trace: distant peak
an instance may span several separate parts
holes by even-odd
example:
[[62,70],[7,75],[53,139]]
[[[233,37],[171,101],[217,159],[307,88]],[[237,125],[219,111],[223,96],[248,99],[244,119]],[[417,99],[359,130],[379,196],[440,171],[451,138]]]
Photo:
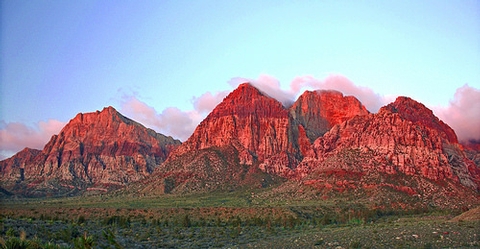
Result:
[[[119,113],[115,108],[111,106],[106,106],[108,107],[104,107],[100,113]],[[99,112],[98,110],[97,113]]]
[[246,82],[241,84],[229,95],[229,97],[233,97],[235,98],[241,96],[246,96],[251,97],[262,96],[271,97],[269,96],[258,88],[249,82]]
[[330,89],[325,90],[323,89],[321,90],[315,90],[314,92],[321,95],[338,95],[343,96],[343,93],[339,91]]
[[433,112],[424,105],[421,103],[409,97],[403,96],[398,96],[395,101],[382,108],[383,109],[385,109],[394,113],[399,113],[410,116],[412,115],[416,116],[417,115],[424,115],[433,116]]
[[407,120],[427,126],[438,130],[444,132],[448,140],[452,143],[459,143],[456,135],[452,128],[439,119],[434,115],[433,111],[428,108],[423,104],[409,97],[403,96],[398,96],[394,102],[389,104],[385,106],[380,109],[379,113],[386,112],[397,113],[403,118]]

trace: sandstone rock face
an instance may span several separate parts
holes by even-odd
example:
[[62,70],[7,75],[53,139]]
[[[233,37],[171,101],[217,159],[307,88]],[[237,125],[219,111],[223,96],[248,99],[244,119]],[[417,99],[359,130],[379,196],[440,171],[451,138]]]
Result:
[[[24,150],[13,157],[0,163],[2,178],[11,184],[4,188],[14,190],[15,186],[12,182],[28,184],[28,189],[45,188],[48,181],[53,189],[61,186],[67,189],[78,190],[84,190],[88,188],[102,188],[107,189],[124,185],[131,182],[136,181],[152,173],[154,169],[166,159],[172,150],[181,143],[177,140],[157,133],[123,116],[111,107],[93,113],[79,114],[74,118],[61,130],[60,134],[52,136],[51,140],[47,143],[42,151]],[[17,172],[22,169],[24,178],[19,180]]]
[[19,182],[25,180],[25,165],[29,164],[36,161],[41,160],[41,150],[38,150],[29,148],[25,148],[14,156],[10,158],[4,160],[0,162],[0,168],[2,175],[2,181],[7,179],[11,179]]
[[[267,173],[287,177],[294,175],[296,167],[304,157],[312,154],[312,141],[334,125],[354,116],[368,114],[364,106],[353,97],[344,97],[340,92],[328,91],[307,92],[289,109],[285,108],[280,102],[263,93],[248,83],[244,83],[225,98],[199,125],[190,138],[179,147],[158,171],[165,175],[169,172],[177,172],[182,168],[182,172],[194,175],[203,182],[208,182],[209,186],[215,185],[214,177],[200,173],[205,171],[206,163],[211,169],[213,161],[220,162],[211,170],[221,172],[236,172],[235,175],[243,175],[252,170],[259,169]],[[203,157],[207,154],[211,154],[213,149],[217,155],[228,157],[232,156],[236,160],[213,160],[205,161]],[[230,180],[231,173],[226,173],[222,178]]]
[[[234,167],[242,168],[242,165],[251,166],[267,161],[280,162],[274,158],[281,160],[281,165],[275,168],[263,167],[270,173],[276,173],[283,175],[292,170],[298,160],[302,155],[298,153],[294,134],[291,128],[292,120],[287,109],[284,108],[280,102],[266,95],[248,83],[244,83],[226,97],[198,126],[189,139],[182,144],[159,170],[168,170],[170,165],[179,165],[178,161],[185,161],[181,156],[196,151],[212,148],[229,149],[234,148],[235,153],[226,152],[222,154],[234,155],[237,163],[233,166],[224,166],[229,168]],[[282,161],[286,157],[295,162]],[[196,171],[196,167],[201,167],[192,165],[191,171]]]
[[[197,128],[190,138],[157,170],[159,178],[169,183],[168,190],[179,189],[210,190],[236,182],[253,170],[259,169],[266,173],[301,182],[306,186],[317,186],[321,189],[336,189],[340,191],[359,188],[376,189],[388,188],[411,196],[422,195],[427,196],[431,193],[444,194],[451,190],[457,193],[470,193],[479,189],[479,168],[463,149],[452,129],[436,117],[424,105],[406,97],[400,97],[394,102],[382,108],[375,114],[370,114],[357,99],[334,91],[306,91],[289,109],[247,83],[241,85],[221,102]],[[446,204],[445,199],[431,195],[430,199],[442,200]]]
[[198,126],[190,138],[182,144],[179,149],[175,152],[175,157],[188,152],[198,150],[215,146],[220,147],[228,145],[233,145],[240,153],[240,163],[251,165],[256,162],[264,160],[270,156],[283,152],[292,152],[293,150],[290,140],[290,132],[289,127],[290,123],[288,111],[283,107],[281,103],[274,99],[265,95],[248,83],[244,83],[224,99]]
[[358,115],[367,115],[368,112],[364,106],[354,96],[345,96],[341,93],[336,91],[318,90],[320,91],[306,91],[300,96],[290,109],[290,112],[295,120],[304,127],[308,138],[312,143],[319,137],[331,129],[334,125],[339,124]]
[[367,175],[376,172],[394,175],[419,176],[436,182],[443,181],[457,182],[470,189],[478,189],[478,177],[471,169],[477,168],[473,162],[467,158],[465,153],[457,142],[456,136],[453,130],[433,115],[431,111],[421,104],[409,98],[399,97],[396,101],[380,109],[378,113],[355,117],[336,126],[315,141],[313,148],[316,156],[304,159],[297,171],[300,178],[305,177],[314,172],[337,170],[344,170],[350,172],[356,172]]

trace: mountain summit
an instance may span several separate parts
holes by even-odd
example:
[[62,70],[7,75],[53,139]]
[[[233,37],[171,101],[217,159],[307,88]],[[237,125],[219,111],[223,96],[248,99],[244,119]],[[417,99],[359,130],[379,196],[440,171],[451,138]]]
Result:
[[[421,206],[428,206],[430,202],[447,207],[477,202],[480,183],[479,167],[463,150],[451,128],[440,120],[424,105],[408,97],[398,97],[395,102],[383,107],[375,114],[369,113],[355,97],[347,96],[335,91],[305,91],[290,108],[285,108],[281,103],[258,90],[248,82],[240,85],[221,102],[198,126],[192,136],[175,151],[156,171],[154,177],[145,179],[139,191],[151,193],[206,191],[243,186],[267,186],[277,179],[284,179],[283,191],[313,191],[315,196],[354,191],[360,199],[367,197],[382,203],[395,196],[405,201],[404,195]],[[457,193],[453,197],[448,193]],[[292,190],[288,185],[295,186]]]
[[449,208],[465,207],[480,202],[480,169],[477,151],[474,146],[465,147],[459,144],[454,131],[422,104],[408,97],[399,97],[393,102],[381,108],[378,113],[369,113],[359,100],[336,91],[305,91],[289,109],[249,83],[243,83],[231,92],[197,127],[191,136],[183,143],[155,132],[125,117],[110,107],[93,113],[79,114],[66,125],[58,135],[53,136],[42,151],[26,149],[9,159],[0,162],[3,190],[27,195],[74,194],[90,190],[106,190],[128,185],[126,191],[150,195],[170,193],[185,193],[257,187],[261,188],[281,183],[280,187],[268,192],[262,198],[286,195],[312,199],[346,193],[349,197],[381,205],[418,207],[425,208],[431,205]]
[[[198,126],[190,138],[181,145],[158,170],[159,177],[168,176],[170,180],[167,189],[179,188],[183,191],[218,188],[233,183],[240,184],[254,172],[262,172],[288,178],[292,177],[298,164],[312,152],[312,141],[323,134],[333,126],[356,115],[368,115],[365,108],[355,97],[345,97],[340,92],[328,91],[305,92],[291,108],[287,109],[279,101],[266,95],[249,83],[243,83],[227,96]],[[154,182],[151,189],[162,185]],[[177,176],[172,175],[174,171]]]
[[62,129],[58,135],[54,135],[41,151],[30,149],[25,149],[10,158],[0,162],[0,173],[2,177],[2,187],[12,192],[24,193],[29,196],[44,195],[59,195],[92,189],[103,190],[120,187],[130,182],[136,181],[148,175],[167,158],[171,151],[181,143],[177,140],[157,133],[122,115],[112,107],[107,107],[100,111],[89,113],[79,113]]

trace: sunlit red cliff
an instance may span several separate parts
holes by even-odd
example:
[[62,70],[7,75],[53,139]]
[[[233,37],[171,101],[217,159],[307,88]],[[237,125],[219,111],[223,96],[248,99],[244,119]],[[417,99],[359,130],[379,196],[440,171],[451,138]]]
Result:
[[408,97],[399,97],[393,102],[383,107],[376,113],[370,113],[354,96],[347,96],[335,91],[306,91],[289,108],[248,83],[244,83],[228,95],[197,127],[192,135],[183,143],[157,133],[123,116],[110,107],[100,112],[76,115],[59,134],[54,136],[42,151],[26,149],[9,159],[0,162],[2,186],[7,191],[28,195],[34,193],[53,193],[58,190],[72,189],[85,190],[110,186],[127,186],[127,191],[152,195],[219,190],[234,190],[238,188],[276,186],[276,192],[316,193],[307,198],[326,197],[335,193],[352,192],[362,198],[368,197],[381,203],[392,201],[391,195],[402,196],[419,205],[453,206],[479,202],[480,181],[479,152],[475,144],[467,146],[459,144],[455,132],[422,104]]

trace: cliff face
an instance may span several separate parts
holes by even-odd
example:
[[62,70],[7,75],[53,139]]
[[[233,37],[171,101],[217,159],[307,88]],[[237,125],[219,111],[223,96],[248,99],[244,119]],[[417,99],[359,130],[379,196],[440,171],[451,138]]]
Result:
[[[188,140],[182,144],[178,141],[155,132],[121,115],[111,107],[93,113],[79,114],[66,125],[59,134],[52,137],[42,150],[25,149],[13,157],[0,162],[1,186],[6,191],[28,195],[73,194],[90,189],[106,190],[138,182],[128,187],[136,193],[155,194],[236,189],[243,186],[265,187],[283,181],[305,188],[312,188],[321,193],[352,191],[360,198],[388,198],[384,191],[393,191],[397,197],[407,194],[412,202],[420,201],[424,207],[432,203],[452,208],[459,203],[479,203],[480,170],[478,144],[474,141],[467,145],[460,145],[454,131],[422,104],[407,97],[400,97],[394,102],[383,107],[375,114],[369,113],[357,99],[334,91],[307,91],[289,108],[245,82],[231,93],[201,122]],[[297,192],[303,189],[288,190]]]
[[[218,189],[227,186],[238,186],[253,174],[262,173],[257,170],[259,164],[272,158],[288,158],[295,163],[282,162],[281,167],[282,172],[276,173],[288,172],[297,164],[296,157],[302,156],[297,154],[291,130],[291,120],[288,110],[283,107],[281,103],[263,93],[248,83],[244,83],[226,97],[198,126],[190,138],[181,145],[157,171],[157,177],[163,179],[173,179],[166,182],[176,182],[173,186],[166,189],[175,188],[179,191]],[[195,176],[185,179],[185,175]],[[155,188],[157,183],[150,187]]]
[[[52,192],[56,189],[63,189],[59,192],[82,191],[88,188],[106,189],[122,186],[130,182],[138,180],[148,175],[167,158],[171,151],[179,145],[179,141],[159,134],[123,116],[111,106],[100,111],[84,114],[80,113],[65,126],[58,135],[53,135],[42,151],[30,150],[25,150],[0,163],[2,179],[5,179],[6,189],[15,192],[15,188],[23,189],[24,185],[28,185],[28,191],[34,191],[38,188],[41,195],[43,191]],[[23,180],[17,177],[21,170],[23,174]],[[31,156],[24,156],[28,151]]]
[[354,96],[343,96],[341,92],[333,91],[320,90],[318,91],[306,91],[300,96],[290,109],[290,112],[295,120],[302,125],[309,139],[312,143],[319,137],[331,129],[334,125],[339,124],[358,115],[367,115],[368,112],[364,106]]
[[[418,175],[433,180],[441,180],[448,179],[461,181],[464,186],[474,187],[473,178],[467,173],[468,165],[473,163],[467,159],[459,144],[457,143],[455,134],[452,129],[436,118],[431,111],[419,103],[411,99],[399,97],[395,102],[384,107],[376,114],[356,117],[334,127],[322,137],[315,141],[314,148],[317,160],[323,161],[329,157],[338,153],[343,150],[356,150],[372,153],[371,162],[362,165],[352,164],[356,171],[374,170],[391,174],[398,173],[409,175]],[[338,165],[334,165],[331,167],[345,167]]]
[[[295,169],[304,157],[313,153],[312,146],[312,140],[322,134],[333,126],[356,115],[367,115],[368,113],[358,100],[353,97],[344,97],[340,92],[328,91],[306,92],[291,108],[287,109],[281,103],[258,90],[249,83],[244,83],[225,98],[199,125],[189,139],[182,144],[157,171],[161,176],[173,173],[195,175],[197,180],[209,188],[222,184],[217,183],[237,181],[230,176],[237,175],[247,176],[252,172],[261,171],[271,174],[289,178],[295,174]],[[206,173],[208,171],[223,173],[220,181],[211,175]],[[230,159],[223,161],[222,156]]]
[[[297,177],[306,184],[315,186],[323,191],[334,188],[344,190],[351,189],[380,189],[385,186],[412,196],[418,196],[421,201],[430,200],[438,205],[451,206],[466,202],[465,197],[470,196],[471,200],[479,199],[471,191],[479,191],[479,182],[478,165],[468,158],[461,145],[458,145],[454,131],[433,115],[431,111],[421,104],[409,98],[399,97],[396,101],[380,109],[378,113],[355,117],[335,126],[313,143],[314,156],[305,158],[297,169]],[[451,197],[454,192],[456,197]]]
[[292,152],[292,147],[290,142],[289,125],[290,123],[288,111],[284,108],[280,102],[262,93],[257,89],[248,83],[244,83],[224,99],[198,126],[189,139],[182,144],[179,149],[175,152],[175,157],[188,152],[215,146],[220,147],[228,145],[232,145],[239,151],[240,163],[250,165],[281,152]]

